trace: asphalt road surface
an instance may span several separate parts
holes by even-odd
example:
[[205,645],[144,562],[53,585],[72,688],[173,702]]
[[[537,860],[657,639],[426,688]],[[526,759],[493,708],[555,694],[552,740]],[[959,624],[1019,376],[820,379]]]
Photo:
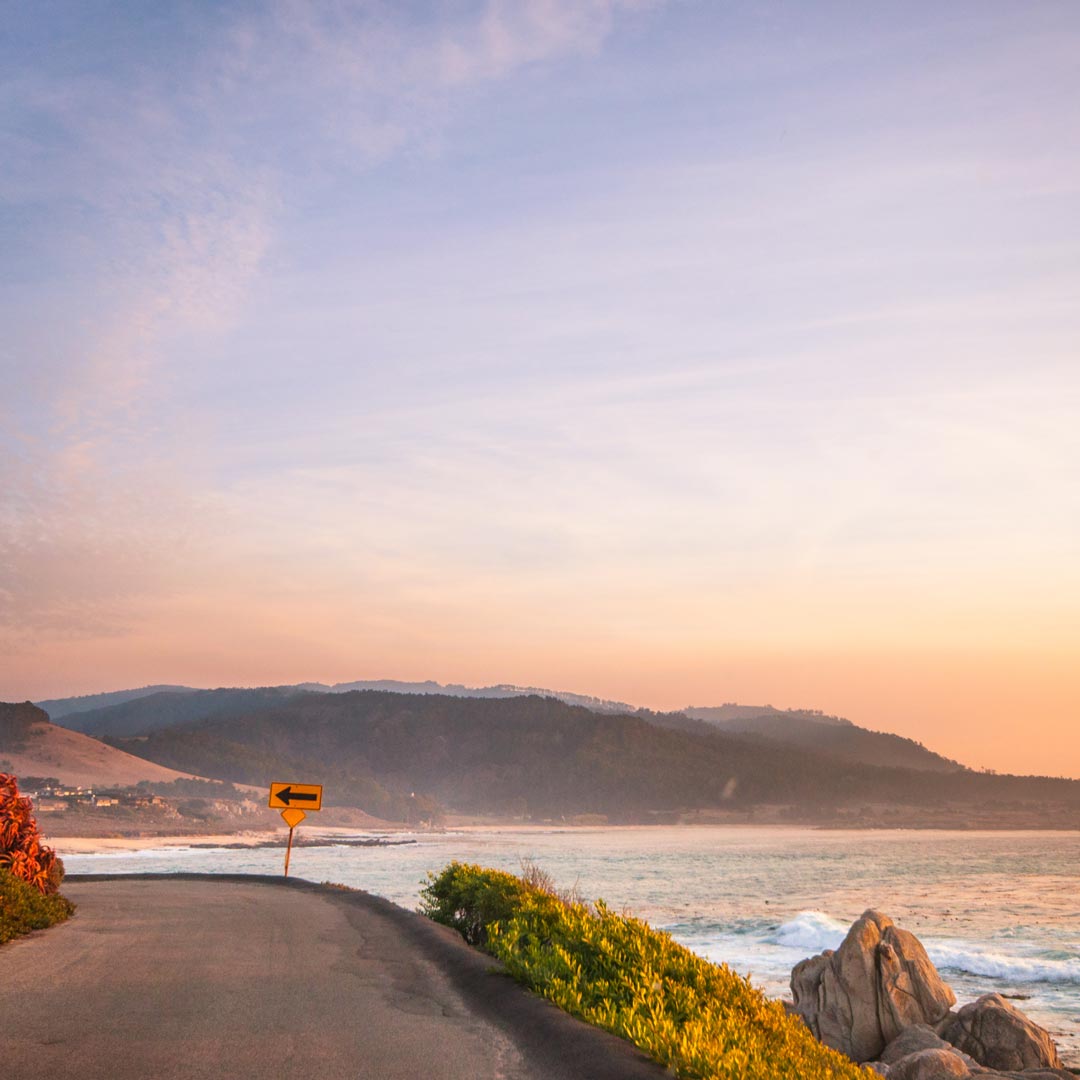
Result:
[[584,1025],[519,987],[454,933],[376,897],[279,879],[193,876],[67,880],[63,890],[79,907],[71,921],[0,947],[0,1074],[12,1080],[157,1080],[212,1078],[244,1080],[333,1080],[361,1077],[388,1080],[655,1080],[667,1074],[623,1041]]

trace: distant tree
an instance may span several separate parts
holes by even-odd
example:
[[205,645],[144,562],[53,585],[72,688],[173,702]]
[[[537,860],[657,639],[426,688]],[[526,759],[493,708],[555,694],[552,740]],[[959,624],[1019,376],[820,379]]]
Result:
[[60,787],[61,783],[60,779],[56,777],[44,777],[25,775],[22,778],[22,785],[24,789],[38,791],[42,789]]
[[63,866],[53,850],[42,844],[37,824],[33,816],[31,800],[19,794],[16,776],[0,772],[0,869],[7,869],[16,877],[34,886],[43,894],[56,893],[63,875]]

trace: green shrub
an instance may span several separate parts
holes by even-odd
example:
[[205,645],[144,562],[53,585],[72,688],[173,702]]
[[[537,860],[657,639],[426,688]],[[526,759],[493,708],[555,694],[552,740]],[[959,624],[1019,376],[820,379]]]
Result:
[[801,1021],[787,1015],[781,1003],[769,999],[726,966],[710,963],[639,920],[614,914],[599,900],[594,909],[531,886],[511,875],[454,862],[429,880],[422,893],[421,912],[461,931],[469,942],[480,944],[501,960],[516,979],[572,1014],[627,1039],[681,1077],[703,1080],[864,1080],[872,1074],[817,1041]]
[[44,895],[36,888],[18,878],[6,869],[0,869],[0,945],[30,931],[49,927],[68,918],[74,910],[74,904],[58,894]]
[[532,889],[521,879],[509,874],[454,861],[438,875],[430,874],[421,894],[420,912],[437,922],[457,929],[469,944],[480,947],[486,946],[490,924],[508,922],[521,908],[529,894],[538,890]]

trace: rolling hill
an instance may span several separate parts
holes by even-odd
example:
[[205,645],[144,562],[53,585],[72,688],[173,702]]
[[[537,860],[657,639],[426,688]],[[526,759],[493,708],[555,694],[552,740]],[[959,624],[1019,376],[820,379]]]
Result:
[[28,702],[24,704],[0,704],[0,771],[12,771],[18,776],[52,776],[68,784],[85,787],[134,785],[143,780],[166,783],[193,775],[163,766],[108,745],[83,734],[52,724],[45,713]]
[[750,736],[815,750],[856,763],[884,765],[953,773],[963,768],[961,764],[936,753],[914,740],[890,733],[874,731],[857,726],[847,720],[808,710],[781,710],[768,706],[746,706],[730,704],[718,707],[690,707],[682,711],[687,717],[701,721],[720,731]]
[[320,779],[327,787],[327,803],[358,806],[382,817],[400,817],[401,799],[428,799],[454,811],[547,819],[567,815],[599,814],[618,821],[639,821],[708,808],[749,810],[765,804],[786,807],[792,820],[835,817],[838,809],[880,805],[915,807],[1050,807],[1080,825],[1080,782],[1074,781],[862,765],[807,748],[713,730],[693,731],[661,727],[640,716],[607,715],[542,697],[486,699],[358,691],[339,694],[304,694],[271,708],[163,729],[140,739],[113,742],[168,767],[230,781],[264,785],[273,775]]

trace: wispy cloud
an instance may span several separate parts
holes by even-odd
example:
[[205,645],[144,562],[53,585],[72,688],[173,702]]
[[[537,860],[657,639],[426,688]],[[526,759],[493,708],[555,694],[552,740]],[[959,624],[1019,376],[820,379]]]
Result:
[[113,70],[96,64],[76,73],[31,65],[9,71],[0,90],[0,109],[12,120],[0,154],[11,164],[0,189],[14,208],[46,202],[59,210],[65,238],[48,235],[75,288],[88,288],[96,299],[77,334],[66,336],[63,352],[47,365],[32,334],[10,344],[2,362],[10,391],[0,430],[8,448],[0,510],[5,527],[0,546],[0,600],[8,629],[98,633],[123,625],[127,599],[162,587],[182,556],[176,542],[207,511],[194,485],[206,456],[173,414],[172,393],[189,351],[224,337],[235,326],[274,244],[279,221],[304,174],[316,161],[358,172],[438,130],[456,93],[473,84],[503,78],[523,65],[596,50],[611,31],[618,9],[640,6],[617,2],[495,2],[418,22],[405,19],[396,4],[299,3],[288,0],[236,17],[222,13],[205,21],[179,72],[171,61],[156,72],[153,56],[116,55]]

